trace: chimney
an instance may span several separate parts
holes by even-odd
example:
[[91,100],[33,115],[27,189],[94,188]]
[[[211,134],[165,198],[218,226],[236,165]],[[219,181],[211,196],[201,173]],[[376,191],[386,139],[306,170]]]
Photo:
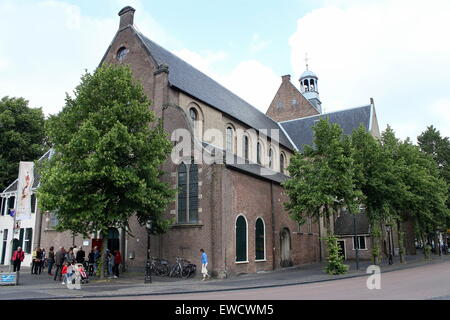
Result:
[[289,75],[285,75],[283,76],[282,77],[282,82],[289,82],[291,78],[291,76]]
[[121,11],[117,14],[120,16],[120,24],[119,29],[121,29],[126,27],[129,25],[133,25],[134,19],[134,15],[135,9],[130,6],[127,6],[120,10]]

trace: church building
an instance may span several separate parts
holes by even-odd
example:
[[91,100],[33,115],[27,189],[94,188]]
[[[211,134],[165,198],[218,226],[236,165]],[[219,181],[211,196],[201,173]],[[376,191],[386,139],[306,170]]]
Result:
[[[209,268],[215,276],[222,278],[234,274],[250,273],[318,262],[326,256],[320,238],[326,234],[323,221],[310,221],[300,226],[290,218],[283,205],[288,200],[281,183],[289,178],[288,165],[294,153],[313,141],[312,128],[319,118],[329,118],[331,122],[339,124],[347,135],[362,124],[371,135],[380,135],[373,99],[365,106],[324,114],[319,96],[318,75],[307,69],[301,76],[298,83],[300,90],[292,83],[289,75],[282,76],[280,86],[265,114],[183,60],[143,35],[134,25],[135,8],[125,7],[119,12],[120,20],[118,30],[99,64],[122,64],[130,66],[136,79],[141,83],[152,104],[150,107],[163,122],[164,128],[176,143],[180,141],[177,132],[181,129],[191,134],[194,148],[208,154],[222,153],[224,161],[211,163],[195,161],[195,154],[184,155],[177,164],[170,157],[162,167],[166,174],[163,178],[179,191],[166,213],[166,218],[176,218],[166,234],[151,237],[151,255],[174,261],[176,257],[182,257],[198,265],[202,247],[209,256]],[[124,230],[111,229],[109,247],[120,250],[128,268],[143,268],[146,259],[147,241],[146,228],[139,225],[136,219],[131,219],[130,225],[132,236]],[[54,214],[37,212],[40,225],[35,227],[33,245],[47,248],[51,246],[94,245],[95,235],[90,239],[83,239],[68,232],[58,233],[53,228],[57,222]],[[221,132],[222,140],[211,140],[206,133],[212,129]],[[14,191],[10,188],[2,197],[12,197]]]

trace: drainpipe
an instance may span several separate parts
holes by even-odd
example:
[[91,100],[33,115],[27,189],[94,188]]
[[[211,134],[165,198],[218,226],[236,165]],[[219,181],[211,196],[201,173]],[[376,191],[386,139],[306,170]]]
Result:
[[275,212],[274,208],[273,189],[273,184],[274,183],[270,182],[270,189],[271,201],[271,205],[272,225],[272,258],[273,270],[277,269],[276,268],[276,263],[275,240]]

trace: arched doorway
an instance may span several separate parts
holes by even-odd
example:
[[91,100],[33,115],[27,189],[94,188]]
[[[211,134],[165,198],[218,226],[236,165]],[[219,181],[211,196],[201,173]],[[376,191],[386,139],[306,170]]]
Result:
[[281,258],[281,267],[289,267],[293,265],[290,254],[291,244],[290,232],[288,228],[283,228],[280,233],[280,238]]
[[108,241],[107,248],[112,252],[114,252],[116,250],[120,250],[120,239],[119,241],[120,235],[118,229],[114,228],[109,228],[108,237]]

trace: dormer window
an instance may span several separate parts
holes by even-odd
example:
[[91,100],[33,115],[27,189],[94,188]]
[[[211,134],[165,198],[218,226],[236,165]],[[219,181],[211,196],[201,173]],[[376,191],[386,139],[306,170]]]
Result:
[[117,55],[117,60],[120,62],[122,62],[126,55],[127,55],[129,51],[130,50],[124,47],[122,47],[118,50]]

